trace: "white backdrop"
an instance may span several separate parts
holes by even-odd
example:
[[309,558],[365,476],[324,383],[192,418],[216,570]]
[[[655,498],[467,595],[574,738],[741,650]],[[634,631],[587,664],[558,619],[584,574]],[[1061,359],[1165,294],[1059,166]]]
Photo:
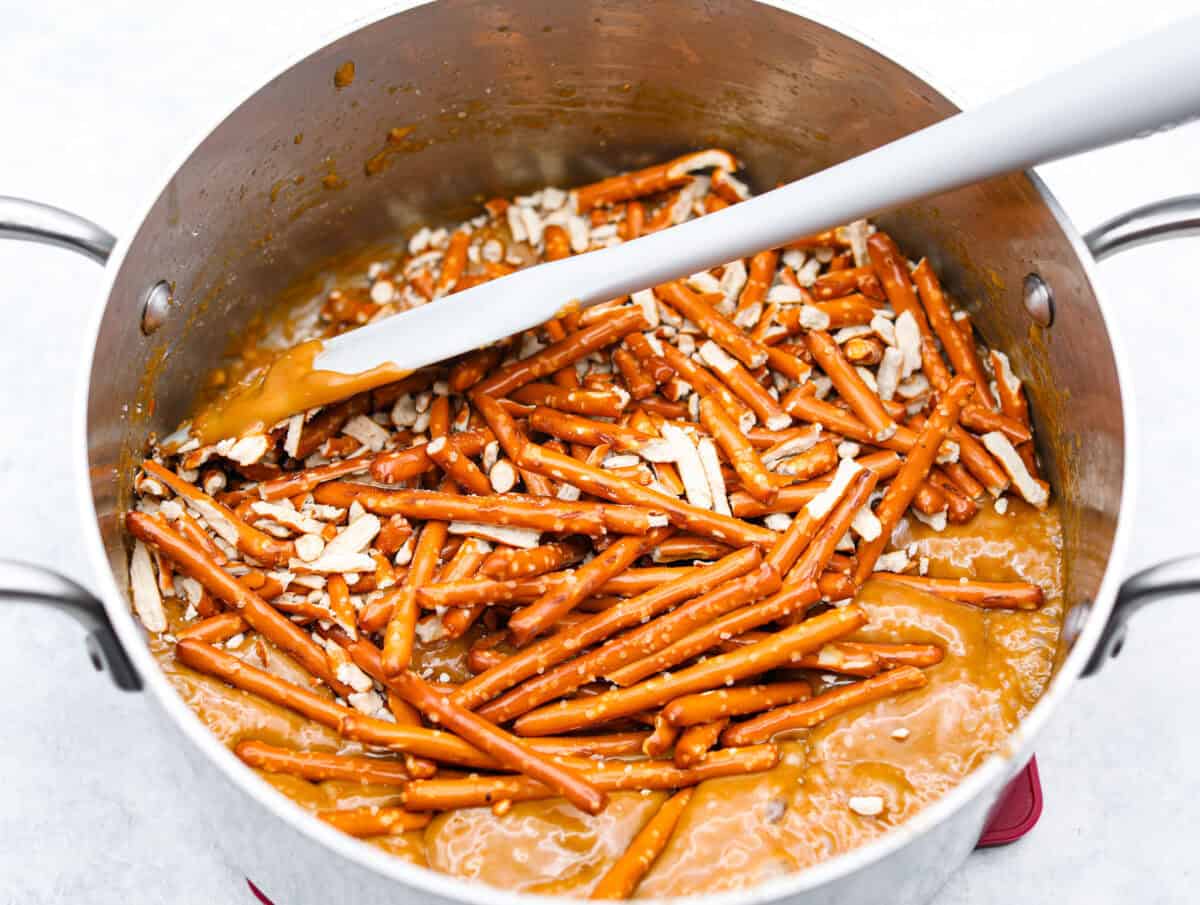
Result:
[[[183,146],[235,100],[256,88],[272,64],[378,6],[374,0],[166,3],[144,0],[83,4],[62,0],[0,0],[0,194],[19,194],[67,207],[119,230]],[[78,630],[64,619],[31,607],[6,607],[0,620],[0,901],[14,903],[249,902],[243,883],[191,829],[189,799],[202,792],[162,769],[163,750],[145,699],[118,693],[86,663]],[[1137,620],[1123,656],[1077,689],[1038,747],[1047,807],[1036,832],[1015,846],[975,854],[938,900],[939,905],[1157,903],[1195,901],[1194,803],[1200,799],[1200,726],[1195,719],[1200,673],[1194,666],[1200,599],[1159,604]],[[82,259],[49,248],[0,245],[0,306],[13,320],[0,336],[0,494],[7,508],[0,529],[2,555],[49,564],[87,583],[65,439],[67,412],[78,376],[85,308],[98,303],[99,270]],[[1142,426],[1140,485],[1131,569],[1200,548],[1194,517],[1200,482],[1192,441],[1199,396],[1194,349],[1200,318],[1195,278],[1200,239],[1135,251],[1099,268],[1131,357]],[[935,82],[968,102],[981,100],[1196,10],[1195,0],[1149,0],[1136,4],[1099,4],[1085,0],[911,0],[905,3],[862,0],[841,10],[844,22],[923,64]],[[1041,170],[1069,213],[1084,228],[1138,203],[1170,194],[1200,192],[1200,126],[1194,126]]]

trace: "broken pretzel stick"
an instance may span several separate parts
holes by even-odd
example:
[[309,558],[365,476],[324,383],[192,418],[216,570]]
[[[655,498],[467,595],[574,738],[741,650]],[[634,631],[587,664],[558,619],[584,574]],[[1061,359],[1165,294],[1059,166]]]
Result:
[[[532,383],[523,386],[508,395],[513,400],[527,405],[544,406],[561,411],[592,417],[618,418],[623,414],[628,400],[617,390],[592,390],[562,387],[554,384]],[[629,336],[642,336],[638,332]]]
[[794,681],[724,688],[678,698],[666,705],[662,712],[664,717],[675,726],[684,727],[706,724],[728,718],[766,711],[779,706],[808,700],[811,696],[811,689],[808,683],[801,681]]
[[684,155],[670,161],[639,170],[624,173],[575,189],[572,193],[579,213],[586,213],[594,208],[608,206],[648,195],[656,194],[692,181],[691,173],[700,169],[715,167],[734,172],[737,168],[735,159],[728,152],[718,149],[708,149]]
[[234,753],[249,766],[269,772],[293,775],[314,782],[332,780],[389,785],[402,785],[413,778],[402,763],[375,757],[367,757],[288,749],[252,740],[239,743]]
[[839,346],[827,332],[812,329],[807,335],[808,348],[818,364],[833,383],[842,397],[868,429],[870,442],[880,443],[889,439],[897,432],[897,425],[887,412],[878,396],[867,385],[855,369],[845,358]]
[[422,829],[430,822],[431,816],[427,813],[413,813],[401,807],[388,806],[382,807],[372,805],[346,809],[325,809],[317,811],[317,815],[320,819],[346,834],[361,838],[395,834]]
[[713,397],[705,396],[700,399],[700,415],[702,423],[729,460],[747,493],[761,502],[769,504],[777,494],[777,489],[757,452],[722,406]]
[[703,762],[711,749],[717,745],[721,734],[728,724],[728,719],[719,719],[714,721],[691,726],[680,733],[674,747],[674,761],[679,768],[688,768]]
[[916,667],[902,666],[877,676],[849,685],[841,686],[809,700],[794,704],[776,708],[751,719],[729,727],[722,736],[722,743],[728,746],[753,744],[787,730],[811,728],[850,709],[884,699],[903,692],[920,688],[928,684],[925,675]]
[[928,577],[885,572],[875,574],[871,577],[901,584],[956,601],[984,608],[1019,609],[1026,610],[1038,609],[1043,603],[1043,592],[1039,586],[1025,582],[1007,581],[992,582],[966,579]]
[[592,548],[583,538],[572,538],[529,549],[500,548],[492,552],[483,562],[478,571],[483,576],[499,580],[506,580],[533,577],[564,568],[583,559]]

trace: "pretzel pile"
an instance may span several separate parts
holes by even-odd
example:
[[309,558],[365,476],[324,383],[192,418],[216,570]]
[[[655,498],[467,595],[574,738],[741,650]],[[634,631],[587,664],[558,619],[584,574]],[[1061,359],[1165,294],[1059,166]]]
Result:
[[[595,890],[596,897],[629,897],[666,843],[696,784],[708,778],[770,770],[778,761],[777,734],[810,727],[865,703],[919,689],[944,653],[934,645],[855,642],[868,614],[852,598],[875,575],[973,606],[1033,609],[1043,601],[1037,585],[939,578],[890,539],[906,517],[942,530],[1016,494],[1037,508],[1047,505],[1022,388],[1003,353],[982,347],[967,316],[953,310],[927,260],[911,265],[888,235],[861,221],[551,321],[533,330],[329,407],[300,413],[266,430],[202,446],[182,430],[154,448],[135,476],[136,506],[127,514],[133,606],[148,630],[172,639],[178,662],[309,718],[372,750],[372,757],[285,749],[250,740],[235,749],[250,766],[312,780],[349,779],[397,786],[396,807],[326,811],[320,816],[346,832],[363,837],[419,829],[433,812],[561,796],[591,815],[605,808],[607,792],[629,789],[675,791]],[[489,202],[484,214],[451,230],[420,230],[395,261],[378,263],[328,293],[314,336],[329,336],[533,264],[625,241],[746,199],[732,155],[709,149],[581,188]],[[458,684],[414,667],[414,653],[445,638],[468,638],[470,679]],[[303,685],[270,671],[267,642],[311,674]],[[185,603],[184,625],[170,634],[163,599]],[[798,668],[841,677],[817,696]]]

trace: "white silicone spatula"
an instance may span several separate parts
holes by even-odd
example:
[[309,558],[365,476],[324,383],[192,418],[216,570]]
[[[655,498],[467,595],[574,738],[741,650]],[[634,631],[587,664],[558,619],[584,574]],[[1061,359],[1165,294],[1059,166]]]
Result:
[[354,374],[388,363],[411,370],[484,345],[555,317],[568,303],[595,304],[786,243],[791,240],[984,179],[1166,129],[1200,116],[1200,16],[1184,21],[839,165],[717,212],[617,246],[526,269],[329,340],[314,362],[314,368]]

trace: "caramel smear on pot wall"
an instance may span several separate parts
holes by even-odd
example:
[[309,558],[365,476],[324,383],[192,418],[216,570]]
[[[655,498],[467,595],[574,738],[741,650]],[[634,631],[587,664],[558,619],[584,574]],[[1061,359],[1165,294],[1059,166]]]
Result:
[[1001,351],[986,346],[925,261],[912,262],[889,236],[863,220],[584,310],[569,305],[544,325],[410,375],[386,369],[351,376],[313,370],[323,340],[535,264],[626,242],[748,198],[729,152],[709,150],[584,187],[488,201],[476,218],[448,227],[426,227],[346,262],[281,302],[288,317],[249,340],[216,386],[229,387],[136,468],[129,532],[131,601],[167,678],[216,736],[279,792],[343,832],[421,866],[519,892],[605,898],[678,896],[747,888],[856,848],[910,819],[999,751],[1049,683],[1064,612],[1060,513],[1042,476],[1022,383]]

